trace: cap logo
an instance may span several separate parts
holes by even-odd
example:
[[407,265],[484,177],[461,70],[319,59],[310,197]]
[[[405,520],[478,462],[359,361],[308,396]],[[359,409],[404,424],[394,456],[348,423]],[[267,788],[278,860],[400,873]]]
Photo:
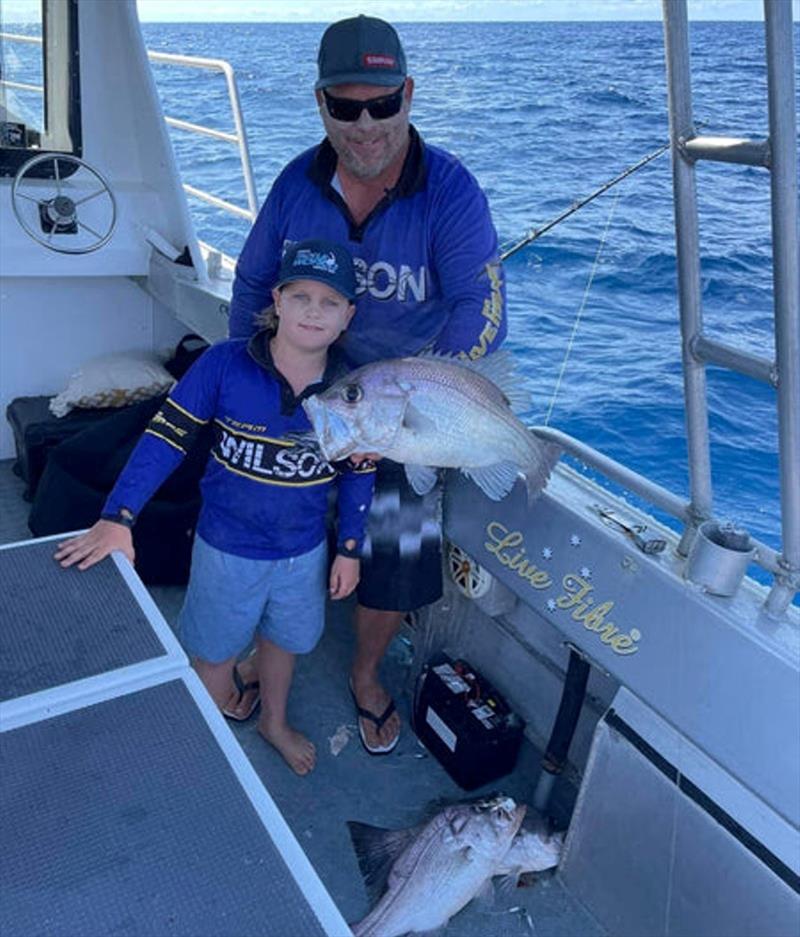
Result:
[[294,267],[302,266],[311,268],[318,271],[330,274],[335,274],[338,270],[338,265],[334,253],[323,253],[305,249],[297,250],[293,263]]
[[393,55],[385,54],[365,53],[362,57],[362,65],[368,68],[382,68],[393,69],[398,65],[396,59]]

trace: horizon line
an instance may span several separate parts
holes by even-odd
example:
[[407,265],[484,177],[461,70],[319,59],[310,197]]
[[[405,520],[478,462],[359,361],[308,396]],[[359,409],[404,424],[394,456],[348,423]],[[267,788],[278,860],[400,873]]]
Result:
[[[605,23],[663,23],[662,18],[646,18],[599,19],[502,19],[494,20],[484,19],[470,20],[464,19],[418,20],[396,20],[397,26],[423,23],[432,24],[446,24],[461,23],[479,25],[489,23],[563,23],[582,24]],[[147,18],[141,18],[139,23],[159,23],[171,25],[183,25],[188,23],[201,24],[233,24],[237,23],[283,25],[298,25],[303,24],[325,26],[329,24],[329,20],[310,20],[304,19],[284,20],[262,19],[212,19],[208,20],[192,19],[174,20]],[[698,17],[690,20],[690,22],[736,23],[743,22],[763,23],[763,19],[744,17],[732,19],[726,19]],[[800,23],[794,23],[795,27],[799,27]]]

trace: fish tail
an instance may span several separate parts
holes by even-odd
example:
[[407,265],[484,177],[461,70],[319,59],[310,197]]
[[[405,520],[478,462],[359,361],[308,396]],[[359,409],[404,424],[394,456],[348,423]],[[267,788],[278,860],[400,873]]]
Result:
[[532,437],[531,457],[523,470],[525,476],[528,505],[532,504],[541,493],[561,455],[562,447],[555,443],[541,440],[536,437]]

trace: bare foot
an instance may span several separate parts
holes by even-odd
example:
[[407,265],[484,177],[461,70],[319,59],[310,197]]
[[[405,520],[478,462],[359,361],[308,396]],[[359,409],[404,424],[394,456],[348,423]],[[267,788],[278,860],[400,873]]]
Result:
[[316,753],[315,747],[309,739],[286,724],[274,727],[267,726],[262,719],[259,723],[258,729],[261,735],[281,754],[292,769],[299,775],[306,775],[315,767]]
[[[382,715],[391,702],[391,697],[376,679],[366,680],[352,675],[352,688],[360,707],[374,713],[378,718]],[[367,744],[370,748],[384,748],[391,745],[399,736],[401,723],[399,715],[394,711],[379,731],[372,720],[360,718],[359,723],[362,728]]]

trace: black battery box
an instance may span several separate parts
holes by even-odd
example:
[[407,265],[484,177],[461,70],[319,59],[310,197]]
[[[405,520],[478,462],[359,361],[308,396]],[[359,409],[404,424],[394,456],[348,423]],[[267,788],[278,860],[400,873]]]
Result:
[[524,721],[512,711],[504,699],[484,677],[464,660],[454,660],[444,655],[440,655],[424,666],[417,683],[414,708],[414,728],[418,737],[458,785],[468,791],[489,783],[511,772],[515,766],[524,731]]

